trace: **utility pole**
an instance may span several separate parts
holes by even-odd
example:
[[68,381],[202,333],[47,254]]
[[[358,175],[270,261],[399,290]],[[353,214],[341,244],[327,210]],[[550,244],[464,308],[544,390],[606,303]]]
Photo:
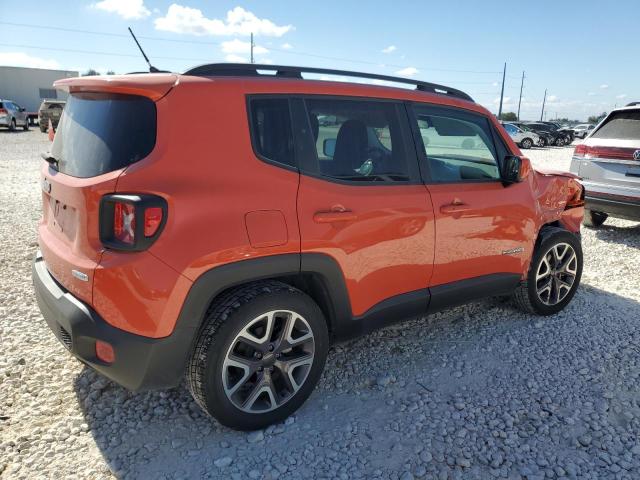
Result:
[[254,64],[254,43],[253,32],[251,33],[250,46],[250,60],[251,64]]
[[520,116],[521,102],[523,90],[523,85],[525,76],[525,72],[523,70],[522,77],[521,86],[519,99],[517,117],[518,121],[520,121]]
[[540,121],[543,121],[544,110],[546,101],[547,89],[545,89],[544,97],[543,101],[541,114],[540,119]]
[[505,62],[503,71],[503,75],[501,93],[499,108],[498,116],[498,120],[502,119],[501,118],[503,105],[504,91],[505,82],[506,70],[506,62]]

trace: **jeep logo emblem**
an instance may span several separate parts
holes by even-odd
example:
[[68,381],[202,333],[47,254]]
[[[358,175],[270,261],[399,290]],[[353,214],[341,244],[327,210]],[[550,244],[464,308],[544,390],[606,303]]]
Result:
[[636,150],[633,155],[633,158],[636,160],[640,160],[640,150]]

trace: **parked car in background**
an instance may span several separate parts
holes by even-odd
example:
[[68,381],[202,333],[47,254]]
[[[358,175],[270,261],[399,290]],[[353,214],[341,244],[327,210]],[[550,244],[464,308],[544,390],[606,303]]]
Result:
[[20,126],[25,130],[29,130],[29,124],[28,115],[24,108],[9,100],[0,99],[0,127],[6,127],[10,130],[15,131]]
[[595,127],[595,125],[591,124],[580,124],[573,127],[573,130],[576,138],[580,138],[584,139]]
[[576,146],[571,164],[571,171],[583,178],[586,206],[584,224],[588,226],[600,226],[609,215],[633,220],[640,220],[640,104],[632,103],[626,107],[613,110],[587,137],[582,144]]
[[535,131],[546,132],[548,139],[550,136],[550,141],[548,141],[548,145],[560,146],[564,146],[567,140],[564,134],[557,131],[557,128],[551,126],[543,122],[526,122],[527,125]]
[[575,137],[575,133],[574,133],[573,129],[562,126],[558,123],[554,122],[540,122],[551,126],[552,130],[560,133],[565,136],[565,145],[568,145],[572,143]]
[[38,111],[38,119],[39,127],[41,132],[46,132],[48,127],[49,119],[56,130],[66,101],[54,100],[44,100],[41,104]]
[[[413,85],[413,89],[303,79],[309,68],[245,64],[209,64],[179,74],[163,73],[67,78],[53,84],[70,94],[50,153],[45,153],[40,172],[43,215],[38,227],[39,249],[32,268],[37,302],[53,334],[81,361],[131,390],[175,387],[185,380],[198,405],[224,425],[243,430],[259,429],[283,420],[302,405],[322,375],[329,345],[406,318],[413,318],[486,296],[512,295],[516,305],[530,314],[551,315],[565,309],[579,286],[583,264],[579,231],[583,214],[583,188],[574,174],[535,171],[491,113],[460,90],[411,79],[380,76],[374,78]],[[189,118],[201,104],[217,105],[224,115],[207,115],[194,124],[173,119]],[[312,69],[313,73],[371,78],[371,74]],[[319,126],[325,118],[335,118],[329,125]]]
[[543,147],[553,144],[554,138],[547,130],[541,130],[533,128],[527,124],[523,122],[509,122],[522,130],[526,132],[533,132],[539,137],[539,141],[538,146]]
[[541,139],[536,133],[531,130],[525,131],[512,123],[502,122],[503,126],[509,135],[517,145],[524,149],[528,149],[535,145],[536,146],[540,144]]

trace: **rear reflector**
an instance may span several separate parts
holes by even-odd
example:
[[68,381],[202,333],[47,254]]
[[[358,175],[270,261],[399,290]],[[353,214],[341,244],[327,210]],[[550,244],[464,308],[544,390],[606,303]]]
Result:
[[97,340],[95,345],[96,355],[98,359],[106,363],[113,363],[115,360],[115,352],[112,345],[106,342],[99,340]]
[[157,231],[162,221],[163,211],[161,207],[150,207],[145,209],[144,218],[144,233],[145,237],[152,237]]
[[7,114],[7,110],[3,108],[0,108],[0,115],[2,115]]

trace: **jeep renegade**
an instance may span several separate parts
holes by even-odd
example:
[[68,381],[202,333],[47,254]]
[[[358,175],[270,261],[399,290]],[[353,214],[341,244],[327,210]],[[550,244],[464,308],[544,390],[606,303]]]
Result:
[[[284,419],[306,401],[322,373],[329,345],[399,320],[424,315],[483,297],[510,295],[526,313],[554,315],[569,303],[579,285],[583,262],[579,233],[583,214],[584,190],[573,174],[535,171],[492,114],[459,90],[420,81],[352,72],[266,65],[215,64],[199,66],[183,74],[162,73],[64,79],[54,85],[70,94],[50,152],[43,154],[41,177],[43,217],[39,225],[39,249],[32,270],[39,308],[53,333],[77,358],[131,391],[176,387],[184,376],[197,404],[223,424],[239,429],[256,429]],[[303,79],[303,73],[351,76],[413,85],[416,89]],[[196,121],[185,121],[202,105],[214,112]]]

